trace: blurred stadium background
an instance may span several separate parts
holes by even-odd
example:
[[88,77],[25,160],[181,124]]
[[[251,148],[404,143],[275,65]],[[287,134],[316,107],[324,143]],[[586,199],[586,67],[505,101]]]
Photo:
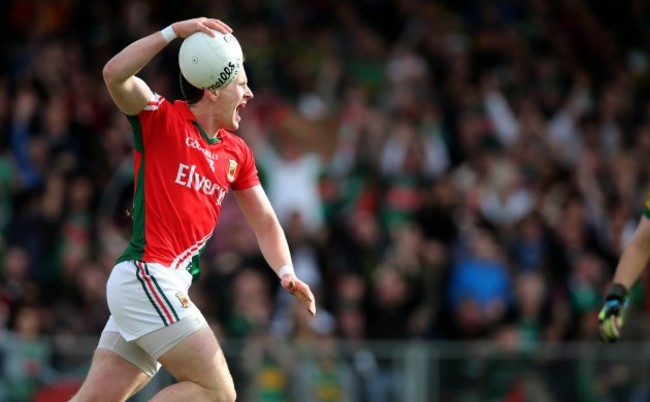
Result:
[[[230,196],[225,201],[221,222],[204,256],[203,276],[191,295],[213,326],[227,354],[242,401],[376,402],[501,401],[650,401],[649,295],[645,275],[634,289],[632,307],[623,341],[610,347],[598,341],[596,314],[619,254],[638,222],[650,182],[650,3],[644,0],[226,0],[173,2],[158,0],[3,0],[0,7],[0,401],[60,401],[81,381],[108,313],[104,299],[105,279],[128,237],[131,163],[130,128],[108,97],[100,76],[103,64],[126,44],[180,19],[206,15],[229,22],[247,53],[246,69],[256,97],[246,110],[240,134],[254,147],[265,186],[286,229],[298,274],[318,292],[319,314],[313,321],[281,291]],[[140,74],[156,91],[169,98],[178,98],[177,40]],[[171,380],[163,371],[134,401],[143,401]]]

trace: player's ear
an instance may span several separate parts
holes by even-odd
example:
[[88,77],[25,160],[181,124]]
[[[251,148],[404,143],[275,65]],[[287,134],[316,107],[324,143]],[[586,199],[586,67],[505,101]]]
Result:
[[211,101],[217,101],[220,93],[219,89],[206,89],[205,92],[205,96],[208,96]]

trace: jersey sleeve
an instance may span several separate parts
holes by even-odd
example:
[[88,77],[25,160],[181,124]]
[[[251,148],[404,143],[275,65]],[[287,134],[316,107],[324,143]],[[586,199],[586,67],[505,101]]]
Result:
[[231,185],[232,189],[236,191],[247,189],[259,184],[260,182],[253,152],[246,144],[242,142],[240,154],[241,169],[235,180]]
[[646,196],[645,206],[644,207],[643,214],[645,217],[650,219],[650,192],[649,190]]
[[161,130],[157,128],[165,125],[165,119],[167,119],[167,107],[169,106],[169,102],[162,96],[153,92],[151,98],[145,107],[135,116],[126,116],[134,130],[136,150],[140,142],[146,141],[146,137],[156,133],[156,136],[164,135],[166,130]]

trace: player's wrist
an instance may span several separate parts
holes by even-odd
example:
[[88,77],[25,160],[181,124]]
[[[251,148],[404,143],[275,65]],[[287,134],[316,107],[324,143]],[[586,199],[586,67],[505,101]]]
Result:
[[277,270],[277,274],[280,279],[282,279],[286,274],[290,274],[295,275],[295,273],[293,267],[290,265],[286,264],[282,266]]
[[623,285],[619,283],[613,283],[610,287],[606,295],[605,299],[608,301],[613,300],[617,300],[622,302],[626,301],[629,293],[628,289]]
[[171,25],[169,25],[160,31],[160,32],[164,38],[168,43],[172,42],[174,39],[178,38],[178,35]]

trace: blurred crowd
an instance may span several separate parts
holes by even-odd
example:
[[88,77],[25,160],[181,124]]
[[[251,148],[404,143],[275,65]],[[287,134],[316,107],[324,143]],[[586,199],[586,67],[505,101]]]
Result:
[[[107,275],[129,239],[132,165],[130,126],[109,99],[100,75],[104,63],[125,45],[180,19],[206,15],[227,21],[244,48],[249,83],[256,96],[245,111],[239,133],[254,149],[262,181],[288,235],[298,276],[306,280],[317,294],[319,313],[313,320],[283,291],[260,254],[254,238],[230,195],[223,204],[221,221],[202,261],[203,272],[191,295],[221,339],[319,339],[325,355],[332,340],[490,340],[533,343],[593,340],[597,338],[597,312],[622,247],[629,241],[643,209],[650,178],[650,5],[642,0],[392,0],[297,0],[183,1],[183,6],[154,0],[14,0],[0,3],[0,312],[0,320],[6,336],[31,351],[39,335],[98,336],[108,315],[104,294]],[[179,98],[176,40],[139,74],[158,93],[170,99]],[[633,314],[648,315],[650,304],[644,278],[633,291]],[[45,373],[47,351],[36,348],[32,370]],[[628,340],[648,333],[642,321],[631,320]]]

